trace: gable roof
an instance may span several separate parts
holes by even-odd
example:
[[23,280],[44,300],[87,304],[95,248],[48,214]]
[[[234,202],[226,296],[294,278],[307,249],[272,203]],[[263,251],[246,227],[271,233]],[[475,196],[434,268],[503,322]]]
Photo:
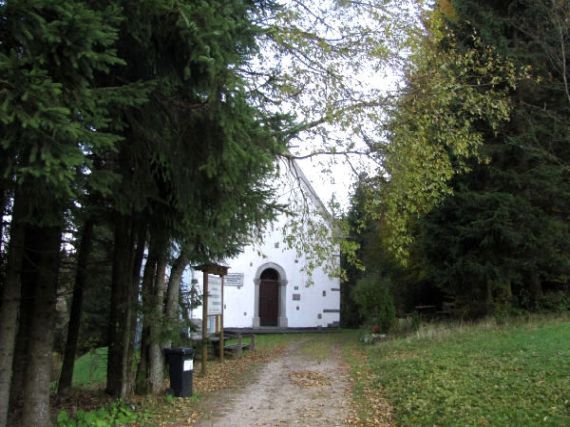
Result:
[[315,206],[320,212],[326,221],[331,222],[333,217],[321,199],[313,186],[309,180],[304,173],[297,161],[294,158],[288,157],[284,160],[286,161],[286,166],[294,179],[306,190],[311,199]]

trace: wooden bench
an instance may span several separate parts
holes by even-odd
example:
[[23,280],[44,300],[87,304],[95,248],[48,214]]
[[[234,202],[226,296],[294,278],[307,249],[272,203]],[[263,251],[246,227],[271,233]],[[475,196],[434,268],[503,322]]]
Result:
[[[224,335],[224,353],[230,354],[234,357],[241,357],[244,350],[255,350],[255,334],[249,334],[243,335],[239,333],[235,334],[226,332]],[[211,342],[214,348],[214,354],[219,354],[219,344],[220,346],[219,339]],[[249,337],[249,343],[244,343],[243,340],[244,337]],[[232,341],[236,340],[238,342],[229,344],[227,341]]]

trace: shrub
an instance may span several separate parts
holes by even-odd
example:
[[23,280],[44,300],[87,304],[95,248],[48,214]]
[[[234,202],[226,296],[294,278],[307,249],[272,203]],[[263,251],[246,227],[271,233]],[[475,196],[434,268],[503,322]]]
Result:
[[145,414],[137,414],[122,401],[117,401],[106,407],[89,411],[78,410],[74,416],[71,416],[66,410],[59,412],[57,419],[57,427],[105,427],[131,424],[145,418]]
[[551,292],[545,293],[543,297],[538,301],[538,307],[540,311],[552,312],[561,313],[570,310],[570,296],[567,292],[561,291],[555,291]]
[[391,288],[391,281],[387,278],[379,278],[373,275],[370,275],[358,280],[352,295],[360,313],[367,323],[380,325],[381,332],[388,332],[393,327],[395,320],[395,308]]

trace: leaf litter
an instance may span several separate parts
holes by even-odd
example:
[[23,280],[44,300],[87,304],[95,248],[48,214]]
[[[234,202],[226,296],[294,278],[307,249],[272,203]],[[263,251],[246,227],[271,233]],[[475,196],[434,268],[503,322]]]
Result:
[[315,371],[291,371],[288,375],[291,382],[296,385],[300,387],[316,387],[329,386],[331,383],[330,378],[326,375],[322,373]]

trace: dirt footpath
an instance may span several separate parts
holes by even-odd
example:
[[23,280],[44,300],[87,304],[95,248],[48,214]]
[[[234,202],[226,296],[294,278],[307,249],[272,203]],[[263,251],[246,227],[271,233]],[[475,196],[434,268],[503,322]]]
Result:
[[201,411],[203,415],[196,425],[202,427],[218,426],[222,427],[259,426],[344,426],[350,404],[349,394],[350,386],[346,370],[338,354],[332,349],[327,359],[312,357],[302,350],[307,340],[290,345],[281,356],[267,364],[256,373],[254,379],[241,389],[222,391],[214,398],[208,399]]

